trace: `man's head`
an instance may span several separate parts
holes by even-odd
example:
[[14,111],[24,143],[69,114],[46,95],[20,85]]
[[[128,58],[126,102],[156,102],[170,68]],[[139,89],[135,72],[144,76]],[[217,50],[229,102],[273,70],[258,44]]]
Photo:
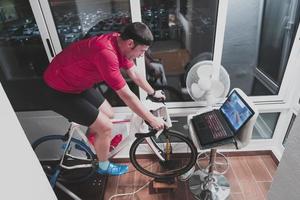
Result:
[[127,25],[124,29],[120,36],[122,44],[120,46],[121,50],[128,59],[134,59],[143,55],[145,52],[153,42],[153,36],[149,28],[143,23],[139,22],[135,22]]

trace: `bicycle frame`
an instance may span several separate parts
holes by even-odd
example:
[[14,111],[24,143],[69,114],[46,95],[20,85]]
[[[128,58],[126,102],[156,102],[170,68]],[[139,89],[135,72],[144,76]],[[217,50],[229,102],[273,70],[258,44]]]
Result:
[[[75,132],[77,132],[80,138],[81,139],[86,143],[91,150],[95,153],[95,151],[93,145],[90,144],[85,134],[80,128],[81,125],[78,124],[74,122],[71,122],[70,127],[68,132],[69,136],[69,137],[65,145],[64,152],[59,164],[62,168],[67,169],[75,169],[92,167],[92,164],[79,164],[72,166],[68,166],[63,163],[66,157],[69,157],[74,159],[81,160],[89,161],[89,160],[84,158],[75,156],[68,153],[68,152],[72,138],[74,138]],[[155,143],[150,137],[146,137],[145,140],[150,148],[154,153],[161,161],[165,161],[165,158],[161,155],[161,151],[160,150]],[[162,132],[163,131],[160,131],[156,133],[157,138]]]
[[[70,191],[58,182],[57,181],[61,171],[61,169],[69,170],[85,168],[95,168],[95,158],[96,152],[94,147],[89,141],[85,133],[79,128],[82,126],[74,122],[70,122],[68,130],[65,136],[61,135],[52,135],[56,137],[45,136],[38,139],[35,143],[36,143],[35,148],[41,143],[53,140],[53,141],[58,140],[61,142],[63,142],[60,151],[62,154],[57,161],[59,161],[59,164],[54,166],[54,174],[52,171],[49,177],[49,181],[53,189],[56,185],[60,188],[70,196],[75,199],[79,199],[75,194]],[[160,145],[151,137],[145,133],[140,133],[144,136],[141,137],[145,137],[146,143],[154,153],[158,159],[164,162],[168,160],[168,153],[166,157],[162,155],[162,151]],[[123,147],[128,146],[127,144],[131,141],[132,137],[127,136],[118,146],[118,147],[112,151],[108,156],[111,157],[118,153]],[[77,160],[86,162],[86,164],[75,164],[71,162]],[[157,109],[159,115],[161,114],[160,111],[163,111],[163,115],[167,113],[166,107],[163,107],[164,110]],[[163,130],[150,135],[154,137],[158,137],[163,131]],[[136,120],[133,119],[129,120],[122,120],[114,123],[131,122]],[[86,153],[86,157],[80,156],[83,152]],[[163,117],[171,122],[169,116],[166,114],[167,118]],[[132,134],[140,131],[133,132],[129,132],[129,135],[134,135]],[[168,144],[169,141],[165,142],[159,144]],[[66,161],[72,161],[67,165]],[[144,121],[140,117],[138,120]],[[126,128],[128,128],[128,124],[126,124]],[[73,153],[76,155],[71,155],[71,153]],[[70,143],[76,143],[74,145]],[[75,152],[71,151],[75,149]],[[78,135],[75,136],[76,132]],[[141,126],[143,124],[138,124]],[[117,148],[120,147],[118,150]]]
[[[91,149],[93,153],[95,153],[95,149],[94,149],[93,145],[90,144],[86,135],[80,128],[81,125],[78,124],[74,122],[71,122],[68,132],[69,136],[64,150],[63,155],[60,161],[60,166],[65,169],[75,169],[92,167],[92,163],[90,164],[80,164],[72,166],[68,166],[63,163],[65,159],[65,157],[69,157],[74,159],[81,160],[89,161],[90,160],[86,159],[68,154],[68,152],[70,145],[71,141],[75,134],[75,132],[77,132],[81,140],[83,140],[87,146]],[[166,159],[161,155],[161,151],[156,143],[152,139],[152,138],[147,136],[145,139],[147,144],[153,152],[161,161],[165,161]],[[154,111],[154,114],[159,117],[163,117],[167,122],[169,127],[172,126],[171,122],[170,117],[165,106],[161,107],[160,107]],[[161,130],[154,134],[157,138],[160,134],[162,134],[163,130]],[[114,154],[109,154],[109,157],[111,157],[118,153],[118,152]],[[131,141],[127,140],[122,142],[126,142],[128,143]],[[126,146],[123,143],[122,146]]]
[[68,140],[64,149],[64,152],[59,164],[62,168],[67,169],[75,169],[92,167],[92,163],[88,164],[80,164],[72,166],[67,166],[63,164],[65,157],[66,156],[67,156],[74,159],[80,160],[91,161],[91,160],[75,156],[68,154],[68,152],[70,145],[72,139],[75,133],[75,131],[79,134],[80,138],[86,143],[93,152],[95,152],[94,147],[89,143],[87,138],[86,136],[80,128],[80,125],[74,122],[71,122],[68,132],[69,136]]
[[[168,112],[166,106],[165,107],[164,105],[159,107],[154,110],[151,111],[153,115],[157,116],[155,117],[160,117],[164,119],[166,121],[167,125],[168,128],[172,126],[171,120]],[[161,155],[161,151],[155,141],[149,136],[148,137],[146,132],[145,135],[145,140],[148,145],[155,155],[162,161],[166,161],[166,159]],[[160,130],[155,133],[155,137],[157,137],[158,138],[160,134],[162,134],[164,130]],[[156,106],[161,104],[154,103],[154,105],[152,101],[152,107],[153,105]],[[146,122],[142,120],[143,122],[141,123],[146,123]]]
[[158,149],[150,137],[148,137],[144,139],[146,140],[146,141],[149,146],[154,153],[161,161],[165,161],[165,158],[162,157],[160,150],[158,150]]

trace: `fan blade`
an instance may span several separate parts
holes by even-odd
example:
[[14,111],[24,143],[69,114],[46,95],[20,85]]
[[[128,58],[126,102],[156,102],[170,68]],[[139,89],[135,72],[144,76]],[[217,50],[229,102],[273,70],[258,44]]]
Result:
[[197,74],[199,78],[202,76],[207,77],[211,77],[212,75],[213,69],[211,64],[206,64],[199,66],[199,68],[197,70]]
[[198,84],[194,83],[191,85],[191,90],[193,97],[197,99],[201,97],[206,92],[202,90],[201,90]]
[[199,88],[206,91],[210,90],[212,85],[212,82],[210,78],[206,76],[200,76],[198,82]]
[[211,92],[214,96],[218,98],[218,97],[222,97],[222,96],[224,93],[225,87],[222,82],[217,80],[213,80],[212,83],[211,88]]

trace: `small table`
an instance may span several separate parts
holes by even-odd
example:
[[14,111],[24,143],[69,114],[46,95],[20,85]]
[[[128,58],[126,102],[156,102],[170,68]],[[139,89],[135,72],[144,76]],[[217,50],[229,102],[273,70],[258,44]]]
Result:
[[[213,170],[215,166],[215,159],[217,154],[216,149],[212,148],[210,151],[209,161],[209,165],[206,169],[202,169],[195,171],[189,180],[189,188],[195,198],[201,200],[205,199],[210,200],[224,200],[229,198],[230,192],[230,186],[225,176],[221,174],[213,174]],[[201,113],[192,114],[187,116],[187,122],[189,129],[190,136],[194,144],[198,150],[205,150],[201,145],[194,130],[191,120],[194,116],[202,113],[210,111],[212,109],[203,109]],[[197,158],[204,154],[200,153]],[[228,163],[227,159],[224,157],[227,163]]]

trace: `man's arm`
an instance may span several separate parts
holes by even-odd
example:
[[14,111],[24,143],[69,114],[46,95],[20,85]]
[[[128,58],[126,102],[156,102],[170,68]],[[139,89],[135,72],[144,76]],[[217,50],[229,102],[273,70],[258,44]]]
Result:
[[133,80],[135,84],[142,88],[143,90],[149,94],[153,94],[155,91],[144,77],[135,71],[135,67],[136,69],[135,65],[134,67],[129,68],[131,69],[126,70],[127,75]]
[[127,84],[124,87],[116,91],[116,92],[118,95],[130,109],[138,115],[145,120],[150,123],[150,124],[153,128],[158,130],[164,128],[165,123],[162,119],[158,118],[151,114],[149,110],[144,106],[138,98],[129,88]]

